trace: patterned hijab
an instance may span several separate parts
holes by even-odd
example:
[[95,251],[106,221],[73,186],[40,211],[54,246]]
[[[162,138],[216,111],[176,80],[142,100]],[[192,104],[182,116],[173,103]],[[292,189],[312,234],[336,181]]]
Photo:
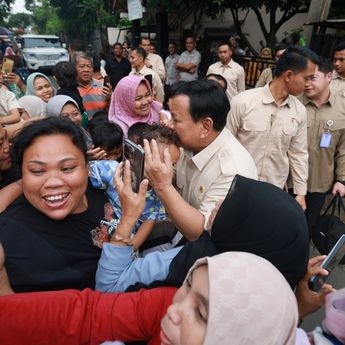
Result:
[[53,97],[55,93],[55,90],[53,86],[48,77],[44,74],[37,72],[36,72],[29,75],[26,82],[26,95],[35,95],[34,82],[37,77],[42,77],[46,79],[48,81],[52,88],[53,92]]
[[188,279],[194,269],[203,264],[208,264],[209,284],[209,310],[205,340],[203,345],[217,345],[221,344],[242,345],[294,345],[298,318],[297,303],[293,292],[283,276],[273,265],[266,260],[253,254],[241,252],[227,252],[216,256],[199,259],[190,270],[186,279]]
[[109,110],[109,120],[118,124],[123,130],[125,138],[127,137],[128,129],[134,124],[138,122],[142,122],[150,124],[159,122],[159,113],[162,109],[162,104],[153,100],[151,105],[151,109],[147,117],[139,116],[135,115],[135,98],[138,87],[141,83],[145,83],[152,96],[152,91],[149,82],[144,77],[134,76],[127,76],[120,80],[113,93]]

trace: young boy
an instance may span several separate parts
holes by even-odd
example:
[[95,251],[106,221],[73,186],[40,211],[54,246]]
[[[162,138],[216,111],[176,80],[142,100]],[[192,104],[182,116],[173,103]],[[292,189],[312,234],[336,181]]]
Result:
[[[113,160],[107,161],[92,161],[89,163],[90,169],[90,180],[95,188],[104,189],[113,207],[114,212],[113,216],[118,220],[121,216],[121,204],[113,180],[118,164],[118,162]],[[134,227],[133,231],[136,235],[132,243],[135,249],[140,248],[150,234],[152,229],[156,222],[165,220],[167,216],[163,205],[159,200],[154,190],[150,189],[147,193],[146,198],[146,206],[144,211]],[[179,144],[175,134],[170,128],[155,124],[145,128],[141,134],[136,132],[135,135],[137,140],[136,143],[142,145],[144,139],[150,140],[155,139],[162,155],[165,148],[169,149],[172,159],[174,165],[179,158]],[[100,241],[96,231],[94,242],[110,241],[104,234],[104,228],[97,233],[102,235],[102,240]],[[109,225],[108,232],[116,222],[109,217],[104,223]]]

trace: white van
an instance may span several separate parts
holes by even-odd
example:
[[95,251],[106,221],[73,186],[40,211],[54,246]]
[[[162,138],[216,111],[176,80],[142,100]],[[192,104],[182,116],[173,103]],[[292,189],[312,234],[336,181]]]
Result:
[[27,34],[15,37],[13,44],[14,51],[19,51],[22,58],[24,66],[31,70],[37,70],[50,69],[54,66],[61,61],[69,61],[69,56],[67,51],[62,45],[60,41],[59,37],[52,35],[42,35]]

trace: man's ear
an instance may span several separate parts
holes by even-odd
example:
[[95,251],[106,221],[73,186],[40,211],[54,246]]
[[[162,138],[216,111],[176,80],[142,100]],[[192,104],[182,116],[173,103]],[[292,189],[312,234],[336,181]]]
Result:
[[213,121],[211,117],[206,117],[200,121],[201,125],[201,139],[203,139],[207,137],[213,129]]
[[288,70],[284,72],[283,75],[284,81],[287,82],[291,81],[291,79],[294,74],[292,70]]

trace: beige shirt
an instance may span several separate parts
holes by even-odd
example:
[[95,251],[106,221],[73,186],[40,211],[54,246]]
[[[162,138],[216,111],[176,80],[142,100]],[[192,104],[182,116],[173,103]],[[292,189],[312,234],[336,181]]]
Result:
[[0,89],[0,116],[5,116],[9,115],[10,110],[16,109],[20,109],[22,108],[16,99],[16,97],[14,93],[8,90],[3,86]]
[[345,78],[343,78],[334,70],[333,69],[332,75],[332,79],[330,85],[330,89],[334,92],[340,90],[345,90]]
[[211,212],[218,200],[223,200],[227,194],[232,182],[233,178],[237,174],[250,178],[257,179],[257,173],[255,164],[252,158],[245,148],[235,139],[228,129],[224,128],[220,133],[217,138],[202,151],[194,155],[192,152],[184,150],[176,166],[176,184],[183,198],[191,205],[204,215],[205,222],[204,225],[205,229]]
[[152,80],[153,92],[155,100],[159,101],[159,102],[163,103],[164,99],[164,90],[162,82],[158,74],[152,69],[145,66],[138,72],[133,68],[129,75],[135,75],[139,76],[152,75]]
[[207,74],[219,74],[223,76],[226,80],[228,85],[227,86],[227,90],[232,97],[245,90],[245,75],[243,67],[231,59],[228,65],[224,65],[219,61],[209,66]]
[[[305,105],[307,112],[308,144],[309,160],[308,192],[327,192],[332,189],[335,180],[345,181],[345,90],[337,93],[331,93],[328,101],[319,108],[316,107],[314,103],[305,96],[300,97],[301,101]],[[321,148],[320,145],[323,134],[328,132],[328,129],[331,134],[331,142],[328,148]],[[326,123],[331,120],[333,123],[330,127]]]
[[162,81],[164,81],[166,77],[166,73],[163,61],[161,57],[157,54],[149,53],[146,58],[146,63],[148,67],[153,69],[156,73],[157,72]]
[[227,119],[227,125],[231,131],[235,136],[251,154],[255,161],[258,170],[259,180],[268,182],[282,188],[286,182],[290,169],[293,183],[294,193],[300,195],[305,195],[307,190],[308,166],[307,135],[307,120],[305,107],[293,96],[289,95],[280,107],[277,106],[269,88],[269,83],[266,86],[245,91],[232,99],[230,112]]
[[268,68],[264,69],[260,75],[260,76],[255,86],[256,87],[261,87],[265,86],[265,85],[273,80],[272,70],[269,66]]

